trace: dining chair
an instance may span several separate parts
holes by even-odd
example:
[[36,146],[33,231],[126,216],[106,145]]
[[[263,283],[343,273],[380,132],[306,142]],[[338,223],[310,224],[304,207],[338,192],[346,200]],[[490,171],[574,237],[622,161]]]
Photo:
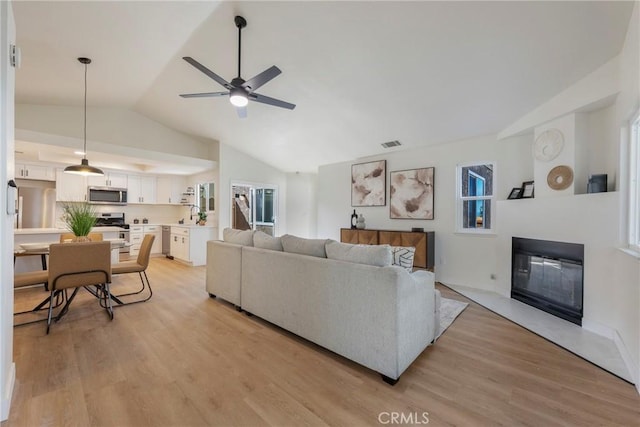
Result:
[[[116,295],[112,294],[112,298],[120,305],[125,305],[148,301],[152,296],[153,292],[147,275],[145,270],[148,268],[152,246],[156,236],[152,234],[147,234],[144,237],[136,260],[117,263],[112,266],[112,274],[116,275],[132,273],[138,273],[141,281],[142,287],[138,291]],[[145,289],[145,287],[148,288],[148,296],[128,302],[124,302],[119,298],[133,295],[141,294]]]
[[[30,286],[42,284],[43,282],[48,284],[48,270],[38,270],[24,273],[14,273],[14,290]],[[13,313],[15,320],[18,316],[29,313],[32,314],[42,310],[48,310],[47,304],[50,303],[50,297],[48,296],[32,309]],[[21,326],[46,320],[45,317],[19,323],[14,320],[14,326]],[[64,301],[64,294],[58,294],[53,308],[59,307]]]
[[[60,237],[60,243],[71,242],[76,241],[77,237],[72,233],[62,233]],[[94,242],[103,241],[103,233],[97,232],[93,232],[95,233],[90,233],[89,232],[88,237],[91,242]]]
[[[109,285],[111,281],[111,244],[107,241],[101,242],[79,242],[52,244],[50,248],[49,261],[49,273],[48,278],[50,293],[49,309],[47,321],[47,335],[50,329],[55,296],[63,292],[66,296],[67,289],[75,288],[71,296],[66,298],[66,303],[59,313],[55,318],[56,323],[67,313],[69,306],[75,297],[79,289],[83,287],[100,299],[100,305],[105,308],[111,320],[114,318]],[[96,291],[90,290],[88,286],[96,286]]]

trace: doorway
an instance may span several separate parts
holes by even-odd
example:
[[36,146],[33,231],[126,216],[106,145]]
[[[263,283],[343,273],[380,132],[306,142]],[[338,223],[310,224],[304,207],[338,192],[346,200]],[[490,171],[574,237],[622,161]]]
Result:
[[274,236],[276,232],[277,204],[277,187],[265,185],[241,184],[232,184],[231,197],[231,220],[232,228],[242,230],[257,230],[262,231],[269,235]]

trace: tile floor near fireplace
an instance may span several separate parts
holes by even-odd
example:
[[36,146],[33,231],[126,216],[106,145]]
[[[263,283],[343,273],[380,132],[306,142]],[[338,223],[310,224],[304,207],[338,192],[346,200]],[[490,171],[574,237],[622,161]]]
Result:
[[502,296],[496,293],[460,286],[443,284],[479,304],[539,335],[629,382],[634,382],[613,340],[597,334],[516,300]]

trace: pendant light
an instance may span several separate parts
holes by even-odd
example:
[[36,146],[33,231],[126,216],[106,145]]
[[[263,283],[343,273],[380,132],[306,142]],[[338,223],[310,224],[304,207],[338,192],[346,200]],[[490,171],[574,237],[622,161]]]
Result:
[[104,175],[104,172],[96,167],[90,166],[86,156],[87,149],[86,148],[87,141],[86,134],[87,99],[87,65],[91,63],[91,58],[79,57],[81,58],[77,58],[80,63],[84,64],[85,67],[84,82],[84,137],[83,158],[80,165],[67,166],[64,170],[65,173],[77,174],[87,176],[100,176]]

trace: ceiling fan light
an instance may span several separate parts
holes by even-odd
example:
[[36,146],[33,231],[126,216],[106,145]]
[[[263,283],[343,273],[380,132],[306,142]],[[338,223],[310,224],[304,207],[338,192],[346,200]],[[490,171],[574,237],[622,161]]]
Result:
[[231,91],[230,98],[230,100],[231,104],[237,107],[245,107],[248,103],[248,99],[245,93],[241,90],[236,89],[236,90]]

